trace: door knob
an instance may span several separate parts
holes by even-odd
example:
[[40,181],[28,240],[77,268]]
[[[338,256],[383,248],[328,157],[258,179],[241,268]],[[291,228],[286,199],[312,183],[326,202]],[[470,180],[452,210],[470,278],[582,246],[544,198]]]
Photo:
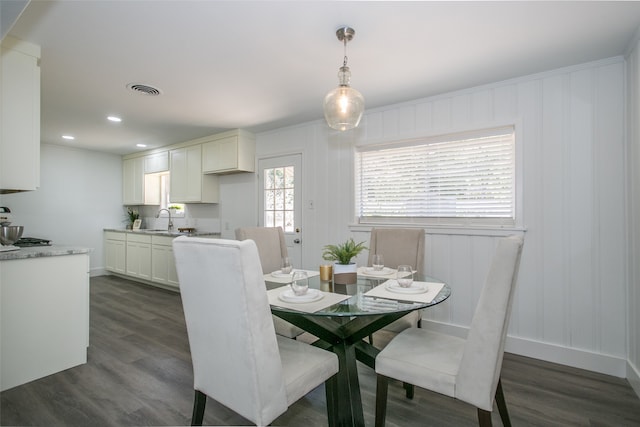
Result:
[[294,239],[293,241],[294,243],[299,244],[300,243],[300,239]]

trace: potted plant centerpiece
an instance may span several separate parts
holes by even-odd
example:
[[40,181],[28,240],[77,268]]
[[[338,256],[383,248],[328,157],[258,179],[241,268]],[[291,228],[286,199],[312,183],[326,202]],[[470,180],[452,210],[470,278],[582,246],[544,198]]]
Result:
[[322,254],[324,260],[334,261],[333,271],[334,275],[334,284],[352,284],[357,282],[357,264],[351,262],[351,260],[367,248],[364,241],[356,244],[352,237],[344,243],[336,245],[325,245]]

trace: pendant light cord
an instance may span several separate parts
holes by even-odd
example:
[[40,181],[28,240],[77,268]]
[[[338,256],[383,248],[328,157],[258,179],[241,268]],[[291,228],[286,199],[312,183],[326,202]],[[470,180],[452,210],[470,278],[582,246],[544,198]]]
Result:
[[347,65],[348,58],[347,55],[347,40],[346,36],[343,41],[344,43],[344,54],[343,67],[346,67]]

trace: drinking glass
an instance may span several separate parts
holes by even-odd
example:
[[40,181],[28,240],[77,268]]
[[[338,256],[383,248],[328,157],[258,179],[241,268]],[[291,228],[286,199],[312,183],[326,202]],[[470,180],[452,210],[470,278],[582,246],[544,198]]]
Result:
[[406,288],[411,287],[413,280],[413,273],[412,266],[408,265],[399,265],[397,271],[397,281],[400,286]]
[[301,296],[306,294],[308,290],[308,276],[306,271],[302,271],[298,270],[299,271],[294,271],[292,278],[292,282],[290,285],[293,291],[296,296]]
[[283,257],[281,261],[281,273],[286,274],[292,273],[291,272],[293,268],[289,257]]
[[372,258],[372,264],[373,268],[375,271],[379,271],[383,270],[384,266],[384,260],[382,255],[380,254],[374,254]]

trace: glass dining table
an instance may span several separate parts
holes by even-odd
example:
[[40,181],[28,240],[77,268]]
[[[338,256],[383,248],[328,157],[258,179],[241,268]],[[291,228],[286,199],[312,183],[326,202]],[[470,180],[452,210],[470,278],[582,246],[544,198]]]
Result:
[[[375,359],[380,350],[376,348],[365,339],[375,332],[413,311],[434,306],[446,300],[451,294],[451,288],[446,284],[428,301],[416,301],[399,294],[397,299],[372,296],[366,294],[387,281],[385,277],[358,276],[357,283],[344,285],[322,280],[317,275],[309,278],[309,288],[319,290],[325,295],[335,297],[339,294],[342,300],[311,312],[290,304],[280,304],[279,300],[270,298],[270,305],[272,314],[289,322],[318,338],[312,345],[334,352],[339,359],[339,371],[334,379],[328,383],[327,402],[330,425],[341,426],[364,426],[364,418],[357,369],[357,360],[374,370]],[[265,281],[270,292],[287,284],[271,279],[265,274]],[[425,276],[415,276],[416,281],[442,284],[439,280]]]

